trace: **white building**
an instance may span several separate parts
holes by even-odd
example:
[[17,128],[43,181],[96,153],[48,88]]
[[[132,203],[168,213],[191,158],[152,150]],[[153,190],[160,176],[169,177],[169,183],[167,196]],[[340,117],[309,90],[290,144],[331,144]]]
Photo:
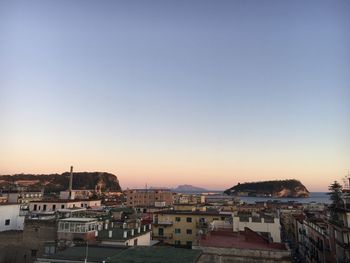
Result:
[[281,227],[279,218],[277,218],[251,217],[253,216],[245,217],[240,216],[236,215],[238,216],[233,216],[233,231],[235,232],[244,231],[244,228],[247,227],[256,232],[264,233],[268,233],[271,238],[272,238],[273,242],[281,242],[281,235],[280,231]]
[[57,211],[61,209],[74,208],[81,208],[96,207],[101,206],[101,200],[65,200],[57,199],[55,200],[50,200],[34,201],[29,204],[29,208],[30,212],[50,212]]
[[25,217],[20,214],[20,204],[11,204],[8,203],[4,204],[0,204],[0,232],[4,231],[15,230],[23,230],[24,224],[24,218]]

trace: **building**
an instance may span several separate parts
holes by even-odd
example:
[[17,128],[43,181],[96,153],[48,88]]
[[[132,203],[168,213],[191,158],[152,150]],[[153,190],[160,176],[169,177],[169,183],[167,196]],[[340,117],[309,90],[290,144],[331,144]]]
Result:
[[152,224],[153,239],[159,240],[165,243],[178,246],[187,246],[191,247],[197,240],[198,235],[206,232],[209,228],[215,221],[228,222],[232,219],[231,214],[223,214],[217,211],[184,211],[169,210],[165,211],[161,211],[153,213],[153,226]]
[[102,224],[101,222],[94,218],[65,218],[58,221],[57,237],[62,246],[69,245],[76,242],[87,242],[95,243],[96,239],[96,233],[99,228],[101,228]]
[[23,230],[24,224],[24,217],[21,213],[20,208],[20,204],[16,204],[4,203],[0,205],[0,232],[4,231],[15,230]]
[[270,215],[262,213],[239,213],[233,216],[233,231],[236,232],[244,231],[245,228],[248,228],[256,232],[267,235],[273,242],[281,242],[281,230],[280,219],[275,216],[270,214]]
[[43,199],[43,191],[9,191],[5,193],[2,195],[7,197],[7,202],[12,203],[17,203],[26,204],[32,201],[38,201]]
[[96,207],[101,206],[101,200],[91,200],[93,199],[85,200],[70,200],[56,199],[54,200],[46,200],[36,201],[30,202],[29,207],[29,211],[32,212],[52,212],[57,211],[61,209],[74,208],[81,208]]
[[291,263],[291,254],[285,244],[281,243],[272,243],[266,238],[246,227],[243,231],[237,232],[233,232],[232,229],[223,229],[210,231],[206,234],[199,236],[198,245],[194,246],[193,249],[202,251],[200,258],[196,262],[200,263],[219,262],[263,263],[270,262]]
[[169,206],[173,204],[173,193],[168,189],[128,189],[123,192],[126,196],[126,206],[131,207],[151,207],[156,206],[157,203],[162,202],[163,207],[164,206]]
[[124,246],[151,246],[151,225],[147,224],[148,225],[144,225],[138,226],[135,230],[134,228],[130,229],[124,228],[111,228],[105,229],[98,231],[97,237],[96,237],[99,242],[103,245]]

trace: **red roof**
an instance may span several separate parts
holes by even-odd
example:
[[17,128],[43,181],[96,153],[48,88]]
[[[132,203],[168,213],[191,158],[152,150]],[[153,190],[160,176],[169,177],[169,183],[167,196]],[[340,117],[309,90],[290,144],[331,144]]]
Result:
[[[221,230],[219,231],[211,231],[209,235],[203,236],[199,241],[200,246],[211,247],[234,248],[251,249],[274,250],[287,250],[285,244],[281,243],[270,243],[263,238],[258,234],[251,230],[249,230],[238,232],[234,232],[226,230]],[[254,237],[253,235],[257,235]]]

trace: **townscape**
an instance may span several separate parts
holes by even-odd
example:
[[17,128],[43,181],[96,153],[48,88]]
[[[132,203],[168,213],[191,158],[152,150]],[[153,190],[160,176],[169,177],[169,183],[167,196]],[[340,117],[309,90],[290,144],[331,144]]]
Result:
[[31,189],[30,182],[18,182],[14,190],[1,190],[0,219],[0,262],[58,262],[212,262],[328,262],[341,263],[350,262],[350,205],[349,184],[343,188],[337,183],[331,184],[329,196],[332,202],[328,204],[313,202],[300,203],[296,201],[270,200],[248,203],[242,201],[239,196],[220,193],[178,193],[168,189],[153,188],[137,189],[129,189],[113,192],[104,192],[100,189],[74,189],[74,172],[71,166],[68,188],[55,196],[51,193]]
[[150,0],[65,0],[0,0],[0,263],[350,263],[350,21],[350,0]]

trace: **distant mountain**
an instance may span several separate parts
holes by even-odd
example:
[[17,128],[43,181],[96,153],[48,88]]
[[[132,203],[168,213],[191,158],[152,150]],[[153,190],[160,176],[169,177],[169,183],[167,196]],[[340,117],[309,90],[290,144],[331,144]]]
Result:
[[289,180],[276,180],[272,181],[250,182],[246,183],[238,184],[225,191],[226,194],[240,196],[252,196],[265,197],[263,196],[270,197],[309,197],[309,192],[303,184],[299,181],[294,179]]
[[[57,192],[68,189],[70,172],[66,172],[62,174],[38,174],[40,175],[31,174],[0,175],[0,188],[5,190],[10,189],[14,189],[18,186],[23,186],[27,187],[31,189],[40,189],[44,188],[46,192]],[[102,192],[107,191],[122,191],[117,178],[114,174],[103,172],[73,172],[73,189],[79,190],[88,189],[92,190],[97,188],[102,190]]]
[[186,185],[186,184],[184,185],[180,185],[175,188],[172,189],[172,191],[177,192],[205,192],[209,190],[203,188],[197,187],[190,185]]

